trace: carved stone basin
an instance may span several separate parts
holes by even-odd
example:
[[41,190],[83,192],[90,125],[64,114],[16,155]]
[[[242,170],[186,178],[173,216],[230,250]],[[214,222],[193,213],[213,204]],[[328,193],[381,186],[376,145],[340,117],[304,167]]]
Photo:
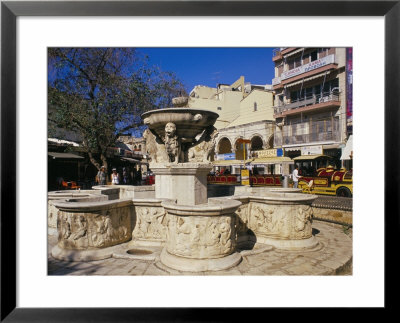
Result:
[[206,110],[186,108],[166,108],[168,109],[152,110],[145,113],[141,116],[145,125],[148,125],[149,129],[161,139],[165,136],[165,125],[170,122],[175,124],[176,128],[176,135],[181,138],[184,138],[184,141],[189,142],[193,142],[194,138],[201,133],[208,127],[213,126],[219,116],[217,113]]

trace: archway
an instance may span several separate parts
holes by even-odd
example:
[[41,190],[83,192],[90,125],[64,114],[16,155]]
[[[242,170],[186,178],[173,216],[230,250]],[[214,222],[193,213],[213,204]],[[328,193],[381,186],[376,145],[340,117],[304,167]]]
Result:
[[248,143],[243,143],[239,138],[235,143],[235,158],[238,160],[246,160],[248,157]]
[[267,143],[267,149],[270,149],[274,147],[274,135],[271,135],[268,140]]
[[251,140],[251,151],[262,150],[263,148],[263,141],[261,137],[259,136],[254,136]]
[[230,153],[232,152],[232,148],[231,143],[228,138],[224,137],[219,141],[217,153],[219,154],[223,154]]

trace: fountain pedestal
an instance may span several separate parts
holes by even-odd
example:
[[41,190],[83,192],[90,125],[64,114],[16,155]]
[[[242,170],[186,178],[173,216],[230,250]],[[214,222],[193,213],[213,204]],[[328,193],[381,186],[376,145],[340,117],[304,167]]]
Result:
[[235,251],[236,245],[236,217],[235,212],[242,202],[232,200],[220,199],[207,199],[207,175],[212,168],[211,163],[157,163],[149,166],[156,176],[155,196],[161,199],[170,199],[161,203],[166,213],[166,226],[167,234],[165,246],[160,257],[161,262],[168,267],[181,271],[190,271],[194,272],[223,270],[238,264],[242,258],[240,254]]
[[161,164],[149,165],[155,175],[155,194],[156,198],[160,198],[175,199],[178,205],[194,205],[207,203],[207,175],[212,169],[212,164],[185,163],[173,164],[169,163],[167,164]]

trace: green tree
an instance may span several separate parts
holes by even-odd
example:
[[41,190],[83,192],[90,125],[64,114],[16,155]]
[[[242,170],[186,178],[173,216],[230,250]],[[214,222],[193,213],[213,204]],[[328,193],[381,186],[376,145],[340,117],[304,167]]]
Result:
[[120,135],[143,127],[140,115],[149,110],[170,107],[172,98],[185,92],[182,84],[172,72],[162,72],[159,68],[149,66],[147,57],[141,55],[133,48],[48,48],[48,81],[49,135],[56,128],[62,128],[66,130],[76,132],[82,140],[82,147],[87,153],[92,163],[99,170],[102,164],[108,168],[108,161],[106,153],[108,147],[113,146]]

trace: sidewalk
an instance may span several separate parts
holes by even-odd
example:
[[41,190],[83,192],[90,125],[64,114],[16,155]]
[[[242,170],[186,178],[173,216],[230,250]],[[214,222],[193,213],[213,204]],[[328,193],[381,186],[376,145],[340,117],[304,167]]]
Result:
[[346,229],[342,226],[324,222],[313,221],[313,232],[320,243],[314,249],[303,251],[287,251],[279,250],[267,245],[257,245],[251,250],[245,250],[241,251],[243,259],[240,264],[232,268],[220,271],[195,273],[191,272],[182,272],[171,269],[162,264],[159,257],[162,248],[158,247],[138,247],[138,249],[144,249],[153,255],[154,260],[144,260],[129,258],[128,254],[123,258],[111,258],[99,261],[83,262],[67,262],[57,260],[50,256],[51,249],[57,242],[55,236],[49,236],[48,243],[48,275],[175,275],[302,275],[352,275],[352,234],[351,229]]

